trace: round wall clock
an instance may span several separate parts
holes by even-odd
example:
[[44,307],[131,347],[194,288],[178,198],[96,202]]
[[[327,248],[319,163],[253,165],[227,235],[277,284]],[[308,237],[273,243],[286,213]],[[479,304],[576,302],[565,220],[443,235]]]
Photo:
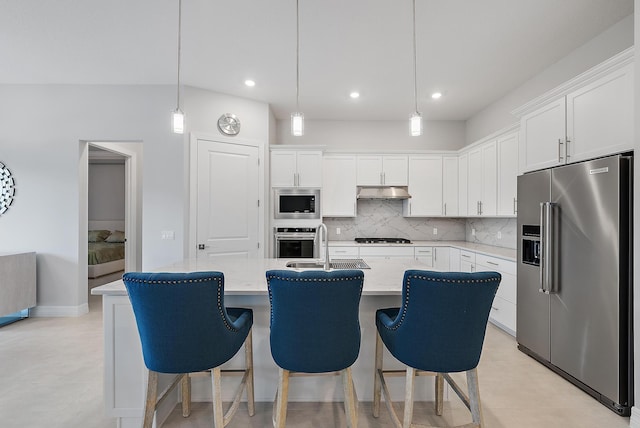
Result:
[[218,120],[217,126],[220,132],[226,135],[235,136],[240,132],[240,128],[241,124],[237,116],[233,114],[229,113],[224,113]]
[[0,162],[0,215],[7,211],[7,210],[12,203],[15,195],[15,182],[13,178],[9,169],[5,165]]

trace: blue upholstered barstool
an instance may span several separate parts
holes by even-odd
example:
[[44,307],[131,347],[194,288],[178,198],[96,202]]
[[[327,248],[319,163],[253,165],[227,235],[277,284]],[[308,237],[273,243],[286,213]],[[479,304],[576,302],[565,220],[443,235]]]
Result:
[[[226,426],[237,409],[245,385],[250,416],[254,414],[252,335],[253,314],[251,309],[235,308],[224,308],[224,275],[220,272],[169,273],[152,273],[130,272],[122,276],[131,301],[141,341],[144,361],[149,373],[143,427],[152,427],[156,406],[172,388],[181,382],[183,396],[182,401],[183,417],[190,414],[190,382],[189,373],[211,370],[213,398],[214,428],[221,428]],[[245,343],[246,368],[235,398],[227,414],[223,414],[221,394],[221,365],[231,359]],[[157,389],[158,373],[180,374],[169,387],[158,396]]]
[[[445,379],[471,412],[473,424],[464,426],[482,427],[483,423],[476,367],[480,359],[489,312],[501,278],[498,272],[484,272],[468,273],[409,270],[405,272],[402,293],[402,308],[379,309],[376,314],[377,337],[376,346],[373,415],[378,418],[382,391],[394,425],[399,428],[408,428],[412,426],[414,380],[416,375],[436,375],[436,414],[441,416],[443,405],[443,391]],[[385,381],[385,375],[397,374],[397,370],[383,371],[383,343],[394,357],[407,366],[406,379],[404,416],[402,425],[394,410]],[[455,382],[448,373],[466,371],[469,397]]]
[[274,405],[274,427],[281,428],[285,427],[288,395],[289,376],[293,376],[298,373],[311,374],[319,374],[341,372],[345,399],[345,410],[348,427],[353,428],[357,427],[357,400],[350,367],[358,357],[360,346],[359,303],[363,284],[364,274],[361,270],[307,271],[301,272],[282,270],[273,270],[266,273],[271,307],[271,320],[270,343],[272,356],[279,367],[279,384]]

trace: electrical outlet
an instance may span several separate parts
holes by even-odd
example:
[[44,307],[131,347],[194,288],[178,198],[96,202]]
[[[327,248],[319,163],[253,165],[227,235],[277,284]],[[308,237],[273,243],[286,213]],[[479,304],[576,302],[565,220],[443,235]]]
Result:
[[472,228],[471,231],[472,236],[476,236],[476,232],[475,228]]
[[173,231],[161,231],[161,239],[164,240],[174,240],[175,238],[175,232]]
[[502,237],[501,231],[498,231],[497,234],[497,239],[501,239]]
[[341,233],[341,229],[342,228],[338,227],[336,229],[336,235],[340,235]]
[[437,235],[438,234],[438,230],[435,226],[433,229],[433,235]]

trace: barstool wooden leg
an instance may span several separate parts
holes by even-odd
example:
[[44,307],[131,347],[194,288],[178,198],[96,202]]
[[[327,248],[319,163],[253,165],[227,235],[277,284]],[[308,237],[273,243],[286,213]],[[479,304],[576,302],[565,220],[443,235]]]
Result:
[[373,413],[373,416],[377,418],[379,415],[381,396],[381,383],[379,371],[382,370],[383,358],[383,352],[382,341],[380,335],[376,330],[376,332],[375,364],[374,379]]
[[213,405],[213,410],[214,428],[224,428],[224,415],[222,405],[221,382],[221,371],[220,367],[216,367],[211,369]]
[[441,373],[436,373],[435,384],[435,411],[436,415],[441,416],[443,412],[443,404],[444,382],[444,378]]
[[403,424],[403,428],[410,428],[413,414],[413,409],[414,399],[413,395],[414,391],[415,373],[415,369],[408,366],[406,372],[405,399],[404,411]]
[[146,399],[143,426],[143,428],[152,428],[157,399],[158,373],[149,369],[148,374],[148,379]]
[[281,368],[279,368],[279,383],[276,402],[276,413],[274,416],[275,428],[285,428],[288,397],[289,375],[289,371]]
[[467,377],[467,381],[469,393],[469,398],[470,410],[472,414],[473,423],[477,425],[480,428],[484,427],[484,423],[483,418],[478,381],[477,368],[475,368],[466,372]]
[[345,415],[346,413],[347,428],[357,428],[357,404],[355,390],[353,382],[351,367],[348,367],[342,371],[342,376],[344,395]]
[[182,404],[182,413],[183,417],[189,417],[191,410],[191,382],[190,377],[188,373],[184,374],[181,382]]
[[246,383],[246,388],[248,411],[249,415],[252,416],[255,414],[254,397],[254,379],[253,362],[252,339],[252,329],[250,329],[247,337],[245,341],[245,359],[246,367],[249,372]]

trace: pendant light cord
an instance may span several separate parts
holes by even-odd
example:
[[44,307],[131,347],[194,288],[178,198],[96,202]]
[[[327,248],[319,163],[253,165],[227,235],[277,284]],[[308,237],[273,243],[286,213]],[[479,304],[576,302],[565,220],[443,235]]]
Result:
[[413,0],[413,48],[414,82],[414,92],[415,110],[416,114],[418,112],[417,89],[417,68],[416,39],[416,2],[417,1]]
[[299,68],[299,0],[296,0],[296,112],[300,112],[299,105],[299,75],[300,77]]
[[177,109],[181,108],[180,107],[180,72],[181,66],[180,68],[181,62],[181,20],[182,0],[179,0],[178,26],[178,37],[177,60]]

